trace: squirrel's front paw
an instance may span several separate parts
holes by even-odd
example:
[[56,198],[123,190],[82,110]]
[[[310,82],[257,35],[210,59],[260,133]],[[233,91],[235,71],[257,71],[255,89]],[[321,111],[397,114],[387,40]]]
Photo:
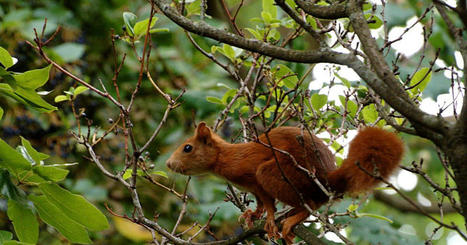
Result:
[[255,215],[255,211],[254,213],[251,209],[247,209],[241,216],[239,216],[238,220],[239,222],[243,219],[248,228],[252,229],[254,225],[253,223],[256,218]]

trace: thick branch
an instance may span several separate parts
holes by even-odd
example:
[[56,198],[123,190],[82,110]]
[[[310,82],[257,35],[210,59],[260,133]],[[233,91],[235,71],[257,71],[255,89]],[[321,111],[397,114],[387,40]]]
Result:
[[[380,79],[386,84],[389,90],[385,92],[395,94],[395,97],[405,101],[405,106],[409,107],[402,111],[399,109],[405,109],[393,105],[391,101],[387,102],[406,117],[413,123],[417,124],[417,128],[421,128],[421,132],[427,132],[428,134],[422,136],[435,140],[442,135],[446,135],[451,127],[450,124],[441,118],[430,116],[425,113],[420,111],[416,105],[412,102],[385,60],[375,40],[372,36],[366,20],[362,11],[360,1],[356,0],[350,0],[348,4],[347,11],[350,21],[362,45],[362,47],[370,62],[372,68]],[[407,114],[403,111],[419,111],[418,115],[423,115],[424,119],[421,120],[413,114]],[[379,95],[386,99],[377,91]],[[436,134],[440,134],[440,136],[436,136]]]
[[299,7],[305,11],[306,13],[311,15],[317,18],[326,19],[334,19],[343,18],[347,17],[346,10],[346,4],[342,3],[326,6],[315,4],[310,1],[300,0],[295,0],[295,1]]
[[[306,51],[292,50],[276,46],[254,39],[250,39],[239,36],[221,29],[215,28],[203,22],[195,22],[181,15],[173,8],[167,0],[153,0],[158,7],[166,16],[184,29],[193,33],[203,36],[247,50],[282,60],[303,63],[316,63],[325,62],[345,65],[351,68],[374,90],[389,104],[396,110],[406,117],[413,123],[425,126],[434,131],[444,130],[450,127],[448,123],[440,118],[425,113],[413,104],[400,86],[400,85],[389,82],[390,85],[386,84],[376,73],[369,69],[365,64],[352,54],[346,54],[334,51],[326,48],[322,48],[318,50]],[[396,79],[390,69],[388,74],[383,72],[384,78],[389,78]],[[428,137],[433,140],[437,135],[431,134]],[[393,87],[397,88],[397,93]],[[365,26],[366,22],[363,18]],[[371,40],[374,41],[370,35]]]

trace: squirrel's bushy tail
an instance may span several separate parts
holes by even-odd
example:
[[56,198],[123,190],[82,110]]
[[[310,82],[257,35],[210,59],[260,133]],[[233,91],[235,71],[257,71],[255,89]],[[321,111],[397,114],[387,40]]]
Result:
[[[371,189],[381,181],[371,175],[377,174],[386,179],[398,166],[402,158],[404,150],[403,143],[395,134],[376,127],[366,127],[360,131],[350,144],[348,156],[343,162],[342,166],[328,175],[328,182],[332,190],[338,193],[342,193],[346,192],[355,193],[367,191]],[[358,162],[359,166],[356,164]]]

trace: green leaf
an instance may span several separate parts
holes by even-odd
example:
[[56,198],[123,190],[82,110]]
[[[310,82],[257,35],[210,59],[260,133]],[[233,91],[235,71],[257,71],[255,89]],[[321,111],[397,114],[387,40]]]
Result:
[[85,51],[86,47],[85,45],[77,43],[64,43],[59,45],[52,48],[53,51],[60,56],[63,61],[63,62],[68,63],[76,61],[80,59],[83,55]]
[[328,97],[326,96],[328,95],[317,94],[313,94],[311,97],[311,103],[313,108],[317,111],[318,111],[325,105],[326,105]]
[[107,229],[109,226],[108,222],[106,218],[102,212],[90,203],[83,197],[79,195],[73,194],[67,190],[62,188],[56,184],[51,184],[45,183],[38,186],[46,196],[49,201],[63,211],[69,217],[75,221],[93,231],[98,231]]
[[34,160],[34,162],[38,164],[42,161],[50,157],[49,156],[49,155],[42,153],[39,152],[34,149],[28,140],[27,140],[21,136],[21,140],[22,144],[25,148],[30,157]]
[[364,15],[368,23],[368,27],[371,29],[377,29],[382,26],[383,22],[382,21],[380,18],[370,13]]
[[70,98],[68,96],[64,95],[59,95],[55,97],[54,101],[57,103],[64,101],[70,100]]
[[262,4],[263,10],[263,12],[268,13],[270,16],[271,17],[275,19],[276,17],[277,19],[277,8],[274,4],[274,0],[263,0]]
[[352,87],[351,86],[351,83],[348,81],[349,80],[341,76],[336,72],[334,72],[334,75],[340,79],[338,80],[341,80],[344,85],[348,88]]
[[137,17],[136,15],[130,12],[124,12],[123,15],[123,17],[126,29],[128,34],[133,37],[134,35],[134,31],[133,27],[136,21]]
[[360,217],[365,217],[365,216],[374,218],[386,221],[390,223],[392,223],[394,222],[390,219],[386,217],[380,215],[369,213],[358,213],[357,216]]
[[[25,104],[27,104],[23,99],[14,93],[14,91],[9,84],[4,83],[0,83],[0,93],[4,93],[2,94],[9,96],[19,102]],[[12,78],[13,80],[14,83],[14,78]]]
[[237,90],[235,89],[229,89],[229,91],[227,91],[224,95],[221,100],[223,104],[227,104],[228,100],[230,97],[234,97],[237,92]]
[[13,58],[12,58],[7,50],[1,47],[0,48],[0,63],[7,69],[12,66],[13,66],[14,62],[13,63]]
[[[131,177],[132,175],[132,169],[127,169],[123,175],[124,176],[122,176],[124,180],[125,178],[125,180]],[[143,176],[144,174],[142,170],[138,169],[137,172],[137,176]]]
[[44,85],[49,79],[49,73],[52,65],[48,65],[48,66],[41,69],[36,69],[24,72],[25,73],[15,74],[13,76],[17,83],[17,85],[25,89],[30,89],[34,90]]
[[223,44],[223,50],[225,55],[233,62],[235,61],[235,57],[236,57],[234,49],[232,48],[233,47],[227,44]]
[[372,8],[372,4],[367,2],[368,3],[364,3],[362,6],[363,11],[364,11],[368,10]]
[[11,232],[3,230],[0,230],[0,244],[4,244],[4,242],[12,239],[13,238],[13,234]]
[[349,212],[353,212],[357,210],[359,206],[355,204],[351,203],[353,204],[350,204],[347,208],[347,209]]
[[153,28],[155,29],[151,29],[150,32],[151,34],[156,33],[163,32],[167,32],[171,31],[167,28]]
[[347,103],[347,109],[350,115],[350,116],[354,117],[355,116],[358,109],[358,105],[353,101],[349,100]]
[[15,184],[13,184],[10,176],[10,172],[8,170],[0,168],[0,195],[9,199],[11,199],[19,201],[24,201],[25,199],[24,191],[20,190],[22,189],[17,188]]
[[262,34],[259,32],[251,28],[244,28],[251,33],[255,38],[261,40],[262,38]]
[[286,87],[292,89],[294,88],[298,81],[298,78],[294,72],[288,67],[284,65],[281,64],[276,67],[277,68],[279,69],[275,72],[275,78],[277,79],[281,79],[281,80]]
[[10,240],[12,241],[7,241],[2,244],[5,245],[35,245],[31,243],[21,242],[14,240]]
[[73,94],[75,95],[73,96],[76,96],[88,90],[88,88],[84,86],[81,85],[79,86],[75,89]]
[[11,170],[16,173],[20,170],[26,170],[31,169],[32,166],[30,162],[29,162],[18,152],[1,139],[0,140],[0,167],[3,167],[8,169]]
[[207,101],[212,103],[219,104],[223,105],[224,104],[221,99],[220,99],[216,97],[211,96],[207,96],[206,99]]
[[54,227],[72,243],[89,244],[92,242],[89,237],[88,233],[84,227],[70,218],[68,216],[63,210],[56,206],[45,196],[37,196],[31,195],[27,197],[34,203],[35,207],[38,212],[41,219],[46,223]]
[[432,73],[429,68],[425,67],[417,71],[412,78],[409,83],[411,87],[414,86],[411,90],[414,94],[421,92],[423,92],[429,82],[431,81]]
[[0,107],[0,121],[3,117],[4,112],[3,108]]
[[[138,22],[134,25],[134,33],[136,37],[137,37],[141,36],[145,34],[147,30],[149,22],[149,18],[146,19]],[[154,25],[158,19],[156,16],[153,16],[151,23],[149,27],[151,29]]]
[[39,234],[39,225],[37,220],[31,209],[25,205],[18,202],[12,199],[8,200],[8,207],[7,214],[9,218],[12,222],[17,236],[21,242],[33,243],[33,244],[37,243],[38,238]]
[[371,123],[375,122],[377,120],[378,116],[377,110],[376,109],[374,105],[375,104],[370,104],[362,109],[363,117],[366,122]]
[[15,92],[16,96],[17,95],[25,101],[27,105],[31,105],[34,109],[45,112],[51,112],[58,109],[56,107],[49,104],[44,100],[32,89],[25,89],[21,87],[18,87]]
[[165,171],[154,171],[150,173],[153,174],[158,175],[164,177],[168,179],[168,175],[167,174]]
[[34,173],[35,173],[41,177],[46,180],[57,182],[62,180],[66,178],[66,177],[69,172],[68,170],[53,166],[41,165],[37,166],[34,166],[33,169]]

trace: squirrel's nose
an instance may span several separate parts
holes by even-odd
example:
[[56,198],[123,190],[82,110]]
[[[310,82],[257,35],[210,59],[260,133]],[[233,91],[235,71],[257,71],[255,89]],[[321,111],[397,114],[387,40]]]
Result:
[[173,166],[174,168],[173,164],[173,160],[172,162],[169,158],[166,162],[166,166],[171,169],[173,170]]

